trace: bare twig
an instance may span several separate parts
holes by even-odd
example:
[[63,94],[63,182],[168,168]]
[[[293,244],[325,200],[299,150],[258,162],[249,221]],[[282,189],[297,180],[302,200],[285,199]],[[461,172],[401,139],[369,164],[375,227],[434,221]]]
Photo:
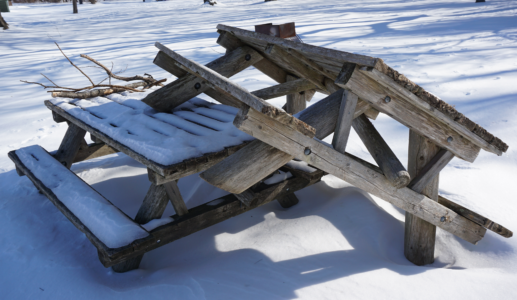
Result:
[[78,67],[67,57],[60,47],[56,41],[55,43],[56,45],[61,52],[70,63],[73,66],[81,72],[84,76],[88,78],[88,80],[92,83],[90,84],[95,85],[94,83],[89,76],[88,76]]

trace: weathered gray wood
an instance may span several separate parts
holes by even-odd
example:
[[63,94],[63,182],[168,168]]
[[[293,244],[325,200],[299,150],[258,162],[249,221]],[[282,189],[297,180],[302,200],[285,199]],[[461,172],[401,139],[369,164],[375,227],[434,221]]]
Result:
[[292,193],[281,197],[277,197],[277,200],[283,208],[289,208],[299,203],[299,200],[294,193]]
[[[254,67],[271,78],[279,83],[285,83],[287,73],[282,69],[267,59],[263,59],[258,62],[254,64]],[[232,34],[228,32],[224,31],[218,31],[220,35],[216,43],[227,49],[227,53],[239,47],[246,45]]]
[[298,51],[310,57],[316,55],[321,56],[340,61],[346,61],[359,64],[364,66],[373,67],[376,65],[378,59],[362,55],[354,54],[336,50],[324,48],[302,43],[295,42],[280,38],[250,31],[244,30],[234,27],[218,24],[217,29],[228,32],[230,32],[240,39],[245,38],[253,39],[259,41],[263,41],[270,44],[274,44],[282,47]]
[[[151,185],[137,214],[135,218],[135,222],[139,224],[145,224],[154,219],[160,219],[165,209],[168,202],[168,196],[164,187],[165,186],[157,186],[151,183]],[[112,267],[113,271],[118,273],[122,273],[130,271],[138,268],[143,257],[143,254],[114,265]]]
[[287,70],[299,77],[306,79],[315,85],[320,89],[325,90],[325,86],[323,83],[325,77],[316,70],[308,66],[304,61],[281,48],[281,47],[270,44],[265,50],[263,54],[270,60],[274,63]]
[[464,138],[445,123],[439,122],[421,109],[416,107],[414,103],[403,101],[395,91],[382,85],[369,77],[364,72],[355,70],[352,75],[349,81],[344,85],[339,82],[335,82],[336,84],[352,91],[359,96],[359,98],[367,102],[377,110],[386,114],[413,130],[433,141],[437,145],[450,151],[459,157],[473,163],[481,148]]
[[71,167],[75,157],[79,150],[81,143],[84,139],[86,132],[85,130],[73,124],[69,124],[69,126],[63,139],[54,157],[62,164],[69,169]]
[[71,123],[89,132],[103,142],[113,148],[119,150],[152,170],[161,176],[162,176],[165,181],[161,179],[156,179],[162,183],[152,182],[158,185],[168,181],[174,180],[203,171],[236,152],[236,151],[248,144],[246,142],[236,146],[229,147],[220,151],[206,154],[202,156],[186,160],[179,163],[167,166],[151,161],[122,144],[112,139],[102,132],[92,127],[71,115],[59,107],[47,100],[43,103],[51,110],[54,111],[65,118]]
[[103,143],[93,143],[91,144],[81,143],[79,150],[75,156],[73,163],[87,160],[111,154],[118,153],[119,151]]
[[309,81],[302,78],[298,79],[290,75],[288,75],[291,79],[282,84],[277,85],[259,90],[251,92],[254,95],[262,99],[266,100],[287,95],[302,92],[316,88],[316,86]]
[[[417,265],[424,265],[434,263],[434,256],[436,229],[436,224],[432,224],[422,219],[406,210],[405,227],[404,254],[409,261]],[[414,131],[410,130],[408,158],[408,170],[411,176],[415,177],[425,166],[441,149],[426,138],[421,136]],[[420,193],[433,201],[438,201],[439,177],[437,174],[426,186]]]
[[181,195],[179,188],[177,184],[177,181],[171,181],[164,184],[162,185],[165,189],[167,195],[178,216],[182,216],[188,213],[188,209]]
[[418,174],[411,182],[408,186],[411,189],[419,193],[421,193],[428,184],[432,181],[434,177],[438,175],[441,170],[454,158],[454,154],[449,151],[445,149],[441,149],[418,173]]
[[[65,217],[70,220],[73,225],[83,233],[98,250],[102,262],[113,259],[113,260],[120,259],[134,252],[148,247],[149,243],[154,244],[154,240],[152,236],[147,237],[133,242],[132,244],[118,248],[109,248],[101,241],[82,223],[80,219],[75,216],[61,201],[52,191],[51,189],[46,186],[29,170],[19,158],[14,151],[8,153],[9,158],[13,161],[18,169],[31,180],[37,189],[48,198]],[[105,268],[111,265],[104,264]],[[71,176],[76,176],[72,171]],[[105,199],[110,204],[109,200]]]
[[292,129],[285,126],[278,126],[277,121],[262,114],[249,107],[243,106],[237,115],[234,125],[241,130],[273,146],[281,151],[285,152],[318,168],[348,182],[353,185],[421,218],[465,240],[475,244],[483,237],[486,230],[477,224],[470,221],[432,200],[407,188],[398,189],[392,186],[385,176],[376,172],[346,155],[342,154],[327,146]]
[[[293,156],[285,153],[271,146],[257,140],[252,142],[224,160],[200,174],[200,177],[209,183],[230,193],[239,194],[281,167],[291,160]],[[298,118],[316,129],[316,137],[321,140],[334,132],[339,113],[343,91],[341,90],[312,105],[300,113]],[[361,115],[370,106],[364,102],[362,102],[357,105],[354,117]]]
[[365,115],[363,115],[353,120],[353,125],[354,129],[361,139],[371,155],[386,177],[394,187],[399,188],[407,186],[410,182],[410,175],[382,137]]
[[501,225],[496,223],[491,220],[456,203],[441,196],[438,196],[438,202],[442,205],[452,210],[470,220],[482,226],[487,229],[492,231],[504,237],[509,238],[513,236],[513,232]]
[[[204,92],[211,87],[200,78],[192,74],[188,74],[146,96],[142,101],[157,110],[165,112],[171,111],[175,107]],[[230,77],[238,73],[262,59],[262,56],[257,52],[249,47],[245,46],[234,50],[226,55],[215,60],[207,64],[205,68],[219,73],[221,77],[225,76]],[[163,51],[165,49],[160,49],[169,56],[172,56],[167,51]],[[176,59],[172,59],[177,63]]]
[[[296,92],[292,94],[288,94],[286,98],[286,112],[290,113],[291,114],[295,114],[305,109],[306,107],[306,103],[304,94],[301,94],[300,92]],[[289,75],[287,77],[287,83],[296,81],[297,79],[296,77]]]
[[[105,143],[94,135],[90,133],[90,139],[94,142],[92,143],[99,144],[103,144]],[[53,110],[52,113],[55,113]]]
[[343,90],[343,94],[341,103],[340,108],[339,115],[334,133],[332,144],[335,150],[341,153],[345,153],[346,146],[351,128],[358,99],[357,95],[356,95],[351,92]]
[[57,123],[65,122],[66,120],[66,119],[62,117],[58,114],[54,112],[52,112],[52,116],[54,121]]
[[[155,46],[168,55],[173,59],[187,71],[192,74],[204,80],[218,91],[229,96],[231,96],[244,103],[273,118],[286,126],[291,127],[300,132],[309,136],[314,136],[315,132],[314,128],[295,118],[281,109],[279,109],[263,100],[253,95],[243,88],[235,84],[220,74],[206,67],[185,58],[157,42]],[[236,51],[235,49],[232,53]]]
[[255,198],[256,196],[254,192],[248,189],[243,192],[239,194],[234,194],[237,199],[245,205],[249,207],[251,203]]
[[369,108],[369,109],[364,112],[364,113],[369,119],[376,120],[379,114],[379,111],[372,107]]

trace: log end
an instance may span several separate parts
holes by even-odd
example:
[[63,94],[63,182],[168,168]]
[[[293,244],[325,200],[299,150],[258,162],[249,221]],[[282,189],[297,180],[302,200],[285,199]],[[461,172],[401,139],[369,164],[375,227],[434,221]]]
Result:
[[396,178],[390,182],[392,183],[392,184],[395,188],[400,189],[406,187],[411,182],[411,178],[408,172],[404,170],[403,170],[396,173]]

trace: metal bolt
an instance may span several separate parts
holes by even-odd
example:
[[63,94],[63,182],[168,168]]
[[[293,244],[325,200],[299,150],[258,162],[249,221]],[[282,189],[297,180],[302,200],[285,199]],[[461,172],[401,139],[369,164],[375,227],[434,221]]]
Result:
[[157,243],[160,243],[161,241],[162,240],[157,240]]
[[198,82],[199,83],[196,83],[194,87],[195,87],[196,90],[199,90],[201,86],[202,85]]
[[289,188],[287,188],[286,191],[289,191]]
[[306,155],[310,155],[311,153],[311,149],[307,147],[306,149],[305,147],[304,154]]
[[391,98],[388,96],[386,96],[384,100],[387,104],[388,103],[391,101]]
[[250,54],[246,54],[245,59],[247,61],[249,61],[251,59],[251,55]]
[[447,139],[447,142],[451,143],[453,141],[453,137],[451,136],[450,135]]
[[445,216],[442,216],[440,220],[441,222],[445,222],[446,219]]

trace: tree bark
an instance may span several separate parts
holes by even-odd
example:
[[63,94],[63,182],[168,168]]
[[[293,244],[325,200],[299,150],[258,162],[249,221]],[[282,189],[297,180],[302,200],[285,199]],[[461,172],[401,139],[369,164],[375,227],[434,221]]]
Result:
[[3,18],[1,14],[1,11],[0,13],[0,27],[3,27],[4,30],[7,30],[9,28],[8,24]]
[[78,13],[77,2],[77,0],[73,0],[73,11],[74,15],[76,13]]

